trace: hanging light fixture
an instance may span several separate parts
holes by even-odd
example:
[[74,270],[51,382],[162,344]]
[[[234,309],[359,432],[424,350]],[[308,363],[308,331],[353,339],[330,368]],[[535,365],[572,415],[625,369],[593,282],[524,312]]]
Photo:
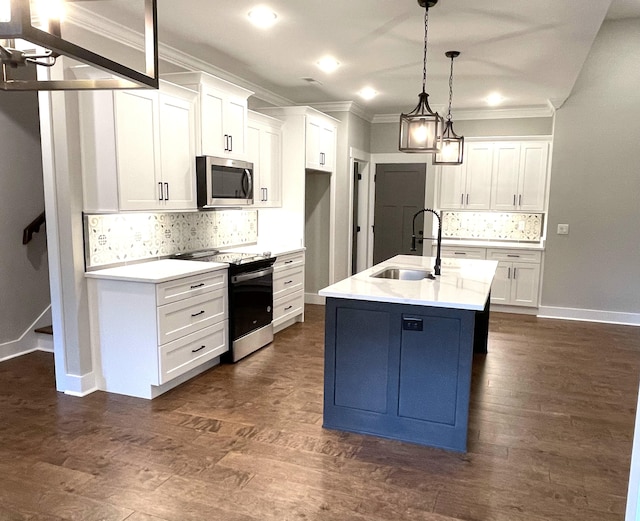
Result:
[[[126,66],[63,38],[61,32],[61,14],[69,6],[91,0],[42,0],[38,3],[34,0],[0,0],[0,90],[64,90],[158,88],[157,0],[137,0],[143,5],[144,29],[144,72]],[[109,73],[112,77],[101,79],[81,79],[41,80],[21,79],[20,75],[15,75],[16,70],[31,66],[52,67],[59,56],[66,56]]]
[[426,92],[428,25],[428,16],[429,8],[437,4],[437,0],[418,0],[418,4],[425,9],[424,21],[425,25],[423,63],[423,76],[422,91],[419,95],[419,104],[408,114],[401,114],[400,121],[400,127],[399,150],[403,152],[434,153],[440,151],[442,133],[443,119],[438,113],[431,110],[428,103],[428,96]]
[[441,151],[433,155],[433,165],[459,165],[463,163],[463,157],[464,137],[456,134],[453,129],[453,124],[451,115],[453,75],[453,60],[460,55],[460,51],[447,51],[444,55],[451,59],[451,63],[449,83],[449,99],[448,112],[446,117],[445,126],[442,137],[442,142]]

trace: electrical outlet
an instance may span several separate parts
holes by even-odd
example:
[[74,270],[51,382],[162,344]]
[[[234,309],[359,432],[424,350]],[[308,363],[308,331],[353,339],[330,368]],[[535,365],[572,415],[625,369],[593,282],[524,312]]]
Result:
[[519,221],[518,224],[518,231],[524,231],[525,229],[525,221]]
[[557,234],[562,235],[568,235],[569,233],[569,224],[558,224],[557,227]]

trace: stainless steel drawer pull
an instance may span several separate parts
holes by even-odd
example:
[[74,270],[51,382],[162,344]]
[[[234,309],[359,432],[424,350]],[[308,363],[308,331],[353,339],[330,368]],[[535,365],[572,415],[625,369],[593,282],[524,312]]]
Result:
[[202,283],[198,284],[189,286],[192,288],[190,289],[194,289],[205,286],[205,283]]
[[195,353],[202,350],[202,349],[206,349],[204,348],[207,346],[203,345],[202,346],[196,349],[192,349],[192,353]]
[[520,255],[514,254],[507,254],[507,257],[518,258],[520,258]]
[[294,282],[292,281],[294,280],[288,280],[290,281],[285,281],[284,284],[286,285]]
[[201,311],[194,314],[191,314],[192,317],[194,317],[204,314],[205,312],[206,311],[202,310]]
[[284,311],[287,311],[293,308],[293,307],[294,306],[290,305],[286,307],[285,306]]
[[464,252],[454,252],[455,255],[465,255],[468,253]]
[[289,264],[294,262],[294,260],[288,260],[283,263],[285,264]]

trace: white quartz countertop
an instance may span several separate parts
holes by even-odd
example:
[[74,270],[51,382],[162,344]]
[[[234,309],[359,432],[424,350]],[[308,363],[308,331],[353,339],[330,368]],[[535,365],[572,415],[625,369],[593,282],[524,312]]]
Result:
[[195,275],[227,268],[228,264],[224,263],[204,262],[186,260],[170,259],[158,260],[86,272],[85,277],[91,278],[117,280],[138,282],[159,283],[186,276]]
[[441,273],[436,279],[408,280],[401,280],[377,278],[370,276],[390,267],[433,270],[435,261],[434,257],[398,255],[381,263],[319,291],[319,296],[426,306],[475,310],[483,310],[485,305],[498,264],[498,261],[442,258]]

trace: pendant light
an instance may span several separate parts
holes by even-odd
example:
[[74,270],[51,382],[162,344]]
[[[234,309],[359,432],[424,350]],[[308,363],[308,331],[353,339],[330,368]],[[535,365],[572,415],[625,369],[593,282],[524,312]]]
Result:
[[425,9],[424,21],[425,25],[423,63],[423,76],[422,91],[419,95],[419,104],[408,114],[401,114],[400,123],[399,150],[403,152],[420,153],[434,153],[439,151],[443,130],[443,119],[438,113],[431,110],[428,103],[428,95],[426,91],[428,25],[428,16],[429,8],[437,4],[437,0],[418,0],[418,4]]
[[442,142],[441,151],[433,155],[433,165],[459,165],[463,163],[463,157],[464,137],[456,134],[453,129],[453,124],[451,115],[453,75],[453,60],[460,55],[460,51],[447,51],[444,55],[451,59],[451,63],[449,83],[449,99],[448,112],[446,118],[445,126],[442,137]]

